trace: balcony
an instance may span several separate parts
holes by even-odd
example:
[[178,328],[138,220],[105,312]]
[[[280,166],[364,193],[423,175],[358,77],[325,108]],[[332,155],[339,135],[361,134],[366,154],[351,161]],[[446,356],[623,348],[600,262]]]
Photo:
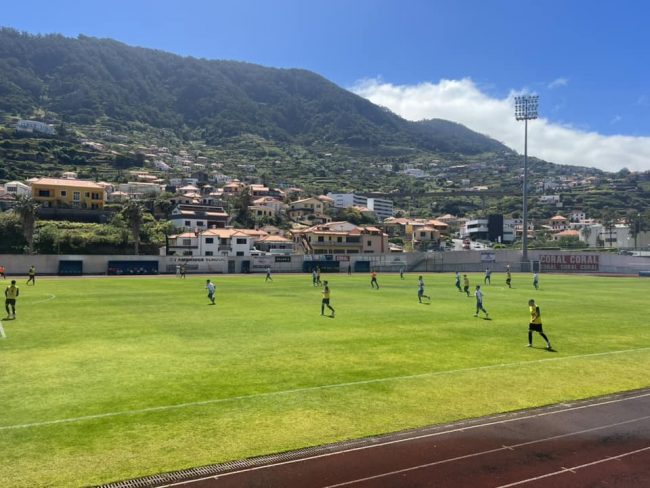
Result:
[[330,242],[332,241],[316,242],[313,241],[310,243],[313,248],[342,248],[340,247],[349,248],[361,248],[363,243],[359,242]]

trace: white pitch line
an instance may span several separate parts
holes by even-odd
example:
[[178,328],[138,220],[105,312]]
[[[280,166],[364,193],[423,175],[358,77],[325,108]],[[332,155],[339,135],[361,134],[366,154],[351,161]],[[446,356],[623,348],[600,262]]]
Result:
[[29,303],[29,302],[27,303],[31,305],[35,304],[44,303],[52,300],[56,298],[56,295],[52,294],[48,294],[48,298],[41,300]]
[[11,425],[0,426],[0,431],[7,430],[37,427],[66,423],[70,423],[112,417],[155,412],[201,406],[260,398],[316,391],[397,381],[456,374],[484,370],[551,362],[637,352],[650,350],[649,347],[631,349],[543,359],[528,361],[522,361],[444,371],[439,371],[410,375],[380,378],[360,381],[316,386],[231,397],[211,399],[200,401],[166,405],[83,416],[45,421]]
[[563,468],[560,470],[536,477],[523,480],[505,485],[498,486],[497,488],[507,488],[516,486],[543,479],[565,473],[570,472],[575,474],[575,470],[586,468],[609,461],[622,459],[622,458],[642,452],[650,450],[650,446],[614,456],[610,456],[599,460],[569,468]]

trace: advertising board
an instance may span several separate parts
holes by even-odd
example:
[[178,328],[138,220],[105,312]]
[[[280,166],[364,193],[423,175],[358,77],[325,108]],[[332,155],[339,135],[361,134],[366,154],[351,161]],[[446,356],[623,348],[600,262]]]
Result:
[[550,254],[552,255],[540,255],[540,268],[542,272],[547,271],[583,272],[594,271],[599,271],[599,255],[585,255],[587,254],[572,255]]

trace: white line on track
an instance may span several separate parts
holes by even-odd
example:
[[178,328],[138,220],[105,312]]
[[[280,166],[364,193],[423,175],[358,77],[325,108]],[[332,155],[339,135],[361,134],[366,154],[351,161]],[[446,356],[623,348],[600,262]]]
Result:
[[312,392],[323,390],[381,383],[456,374],[468,372],[501,368],[524,366],[531,364],[560,361],[572,359],[579,359],[645,351],[649,351],[650,347],[631,349],[552,358],[527,361],[521,361],[453,370],[439,371],[417,374],[382,378],[360,381],[300,388],[223,398],[210,399],[201,401],[151,407],[68,418],[20,424],[0,426],[0,431],[47,426],[113,417],[149,413],[194,407],[283,395]]
[[[358,451],[368,450],[430,437],[434,437],[497,425],[550,415],[626,401],[650,396],[649,392],[640,395],[594,403],[547,412],[489,422],[467,426],[455,427],[451,429],[378,443],[315,455],[307,457],[253,467],[216,475],[209,476],[160,486],[159,488],[168,488],[213,479],[217,479],[235,475],[287,465],[295,464],[318,459],[347,454]],[[578,434],[591,432],[607,428],[650,419],[650,415],[639,418],[587,429],[522,443],[506,446],[438,461],[372,477],[360,479],[326,487],[324,488],[333,488],[349,484],[383,477],[425,467],[461,460],[505,450],[514,450],[519,447]]]
[[563,468],[560,470],[536,477],[523,480],[505,485],[501,485],[496,488],[508,488],[528,483],[569,472],[573,473],[577,470],[589,467],[613,460],[618,460],[631,455],[650,450],[650,446],[614,456],[610,456],[593,462],[571,467],[572,468]]
[[650,416],[646,416],[635,419],[609,424],[581,430],[520,443],[472,453],[465,455],[440,460],[428,463],[383,473],[376,475],[348,481],[332,485],[328,485],[324,488],[337,488],[354,484],[383,478],[448,463],[469,459],[510,449],[512,450],[518,448],[577,435],[633,423],[650,419]]

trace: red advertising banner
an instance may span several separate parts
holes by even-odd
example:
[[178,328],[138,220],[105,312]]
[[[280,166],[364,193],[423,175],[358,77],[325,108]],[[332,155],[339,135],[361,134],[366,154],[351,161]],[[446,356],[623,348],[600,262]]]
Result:
[[577,272],[590,271],[599,271],[599,255],[540,255],[540,267],[541,271],[573,271]]

